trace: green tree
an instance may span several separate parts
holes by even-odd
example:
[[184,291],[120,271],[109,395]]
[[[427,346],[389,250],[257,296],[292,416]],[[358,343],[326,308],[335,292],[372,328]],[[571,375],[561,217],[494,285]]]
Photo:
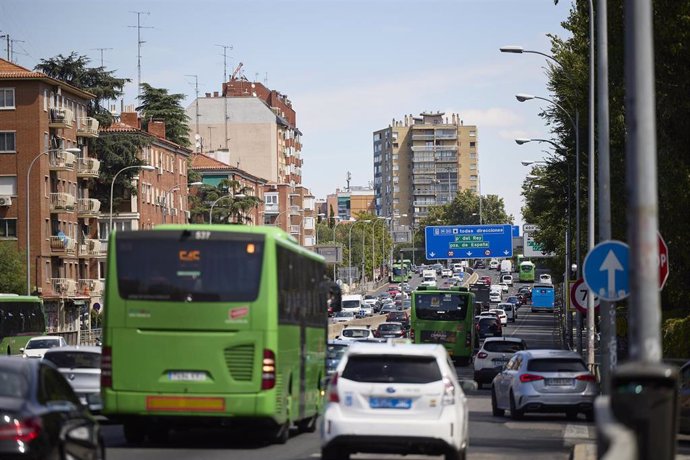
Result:
[[114,71],[106,71],[104,67],[87,67],[90,61],[88,57],[79,55],[74,51],[68,56],[59,55],[48,59],[42,59],[35,69],[51,77],[62,81],[80,89],[95,94],[95,99],[90,102],[87,107],[87,115],[96,119],[103,128],[112,124],[113,118],[107,107],[103,107],[103,102],[116,99],[123,95],[124,85],[131,80],[114,77]]
[[26,281],[25,277],[26,271],[26,266],[23,260],[22,254],[18,251],[13,242],[0,242],[0,273],[3,273],[0,277],[0,293],[26,294]]
[[251,222],[251,218],[247,214],[252,209],[257,207],[262,201],[257,196],[249,195],[251,188],[243,185],[237,181],[223,178],[217,186],[206,185],[200,188],[198,194],[189,196],[191,222],[198,223],[208,222],[211,206],[215,203],[213,207],[213,223],[239,224]]
[[177,144],[188,148],[190,144],[188,137],[189,133],[189,119],[180,103],[185,99],[185,94],[168,94],[168,89],[155,88],[147,83],[141,83],[142,94],[139,97],[141,104],[137,109],[142,114],[142,128],[146,130],[149,122],[157,119],[165,121],[165,134],[167,139]]

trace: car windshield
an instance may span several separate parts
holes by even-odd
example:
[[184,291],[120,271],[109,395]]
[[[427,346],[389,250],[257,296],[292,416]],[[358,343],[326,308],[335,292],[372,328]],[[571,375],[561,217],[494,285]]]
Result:
[[59,346],[59,339],[38,339],[34,340],[30,340],[27,344],[26,349],[47,349],[57,347]]
[[341,304],[343,308],[359,308],[360,306],[360,302],[357,300],[343,300]]
[[415,304],[416,317],[423,320],[457,321],[465,319],[468,311],[468,296],[457,293],[420,293],[416,295]]
[[29,388],[29,383],[26,376],[8,369],[0,369],[0,397],[4,397],[21,399],[25,399]]
[[60,351],[58,352],[45,353],[44,359],[52,362],[59,368],[100,368],[101,356],[99,353],[75,351]]
[[526,348],[524,343],[520,342],[508,341],[491,341],[489,342],[485,342],[483,348],[484,350],[489,352],[506,353],[514,353],[518,351],[523,350]]
[[369,330],[363,329],[344,329],[341,333],[342,337],[355,338],[364,338],[369,337]]
[[346,312],[342,311],[337,313],[336,313],[335,317],[352,317],[354,316],[352,312]]
[[424,384],[441,380],[442,376],[437,362],[434,357],[418,356],[394,356],[390,355],[362,356],[350,356],[341,378],[360,382],[383,383],[401,383]]
[[541,358],[537,359],[528,360],[527,367],[527,371],[540,372],[586,372],[587,368],[582,360],[577,358]]

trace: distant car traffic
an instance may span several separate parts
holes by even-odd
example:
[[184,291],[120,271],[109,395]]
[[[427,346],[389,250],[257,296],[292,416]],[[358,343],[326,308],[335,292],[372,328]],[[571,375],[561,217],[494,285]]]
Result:
[[598,391],[596,379],[588,370],[582,358],[577,352],[564,350],[527,350],[517,352],[493,380],[492,397],[492,412],[494,416],[502,416],[505,410],[510,410],[511,418],[518,419],[528,412],[563,412],[571,419],[575,419],[579,413],[583,413],[588,421],[593,421],[593,403]]
[[85,406],[84,407],[65,378],[58,371],[53,364],[45,360],[0,356],[0,439],[0,458],[55,459],[87,459],[105,458],[105,447],[98,422]]
[[389,343],[371,344],[355,343],[349,348],[332,377],[327,393],[327,405],[324,412],[321,434],[321,459],[326,460],[345,459],[356,453],[378,453],[444,455],[446,459],[465,459],[468,442],[468,405],[463,389],[443,345]]

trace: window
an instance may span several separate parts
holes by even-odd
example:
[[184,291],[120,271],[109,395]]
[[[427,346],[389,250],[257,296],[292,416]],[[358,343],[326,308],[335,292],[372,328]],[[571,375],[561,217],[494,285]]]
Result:
[[0,238],[17,238],[17,219],[0,219]]
[[7,110],[15,108],[15,92],[14,88],[0,88],[0,109],[7,109]]
[[14,132],[5,131],[0,133],[0,152],[12,152],[12,153],[16,152],[16,138],[15,140],[16,133]]
[[476,147],[476,142],[474,141],[470,141],[470,148],[472,148]]
[[431,356],[378,355],[354,355],[349,358],[346,366],[343,371],[342,378],[359,382],[424,384],[442,380],[442,375],[435,357]]
[[17,196],[17,176],[0,176],[0,196]]

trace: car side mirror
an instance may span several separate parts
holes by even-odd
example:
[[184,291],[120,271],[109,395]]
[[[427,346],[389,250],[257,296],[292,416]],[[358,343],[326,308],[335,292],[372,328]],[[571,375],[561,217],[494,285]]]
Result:
[[22,347],[19,349],[20,353],[22,353],[26,350],[24,349],[26,348]]

